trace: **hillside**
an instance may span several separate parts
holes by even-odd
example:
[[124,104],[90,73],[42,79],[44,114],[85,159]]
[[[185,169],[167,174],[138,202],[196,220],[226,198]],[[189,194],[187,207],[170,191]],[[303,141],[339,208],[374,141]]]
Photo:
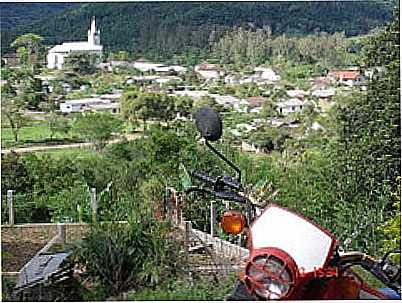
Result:
[[52,45],[64,41],[85,39],[90,17],[95,16],[102,33],[101,38],[106,50],[126,50],[150,57],[169,57],[174,54],[197,48],[204,48],[213,40],[217,40],[229,27],[238,26],[257,28],[269,26],[275,34],[286,33],[300,35],[317,31],[325,31],[329,32],[344,31],[349,36],[363,34],[378,26],[383,25],[391,16],[391,9],[380,2],[270,2],[227,3],[188,2],[160,3],[94,3],[84,4],[28,24],[24,24],[12,30],[2,32],[2,51],[9,51],[8,45],[17,35],[26,32],[34,32],[41,35],[45,38],[45,44]]
[[0,3],[0,28],[3,30],[13,30],[15,27],[34,22],[50,16],[54,14],[70,8],[70,9],[78,6],[78,4],[68,3]]

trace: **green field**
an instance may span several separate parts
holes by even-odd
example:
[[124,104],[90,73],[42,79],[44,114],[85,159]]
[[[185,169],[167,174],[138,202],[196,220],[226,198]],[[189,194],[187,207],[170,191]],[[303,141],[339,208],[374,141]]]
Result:
[[[21,128],[18,134],[18,142],[15,142],[11,127],[8,125],[2,123],[1,132],[1,148],[18,147],[24,147],[34,145],[47,144],[51,144],[50,139],[51,133],[49,129],[48,125],[46,121],[33,121],[27,126]],[[68,140],[71,138],[68,136],[64,136],[58,133],[54,133],[53,139],[55,142],[59,142],[62,140]]]

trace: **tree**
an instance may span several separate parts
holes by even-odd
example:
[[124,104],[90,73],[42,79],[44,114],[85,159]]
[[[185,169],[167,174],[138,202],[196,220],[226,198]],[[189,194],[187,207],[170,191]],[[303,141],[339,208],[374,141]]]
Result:
[[95,53],[78,52],[74,52],[65,58],[64,66],[74,71],[75,72],[83,74],[91,74],[95,72],[96,70],[96,64],[98,63],[99,59],[98,55]]
[[141,93],[140,91],[136,89],[130,88],[124,92],[121,103],[121,116],[126,120],[132,125],[138,122],[138,110],[137,106],[136,101],[139,97]]
[[94,143],[96,151],[103,149],[107,142],[111,137],[113,133],[119,131],[122,125],[122,121],[116,117],[109,113],[84,113],[79,115],[73,123],[73,132],[77,134],[77,135]]
[[185,96],[181,97],[182,96],[175,98],[175,113],[178,114],[183,117],[189,117],[190,113],[191,115],[191,110],[193,106],[193,99],[189,97]]
[[71,124],[70,120],[66,117],[55,114],[57,113],[52,112],[48,117],[48,121],[49,129],[51,133],[50,139],[52,140],[55,133],[62,133],[63,135],[67,135],[71,128]]
[[3,91],[2,93],[1,112],[9,123],[13,134],[15,142],[18,142],[18,135],[21,128],[27,124],[28,118],[24,114],[25,105],[24,101],[22,97],[18,95],[14,95],[11,91]]
[[[377,235],[376,227],[383,222],[389,212],[393,210],[392,193],[397,192],[397,178],[400,174],[401,157],[400,150],[400,78],[399,67],[400,63],[399,24],[399,14],[397,13],[394,20],[389,24],[383,32],[372,38],[366,50],[365,60],[366,66],[383,72],[377,72],[368,84],[368,89],[366,94],[355,95],[341,103],[337,112],[338,132],[339,139],[335,149],[334,156],[337,164],[334,174],[334,180],[338,189],[340,207],[339,218],[345,221],[345,229],[350,228],[350,232],[357,234],[355,244],[369,247],[373,253],[377,247],[377,238],[369,235]],[[366,218],[364,222],[359,221],[361,215]]]
[[23,35],[19,36],[11,43],[11,47],[17,48],[17,51],[28,67],[34,72],[34,66],[41,42],[43,41],[43,37],[33,33],[28,33]]

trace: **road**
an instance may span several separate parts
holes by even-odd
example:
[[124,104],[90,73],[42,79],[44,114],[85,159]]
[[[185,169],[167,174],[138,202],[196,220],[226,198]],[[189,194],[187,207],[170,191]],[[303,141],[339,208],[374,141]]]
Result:
[[[83,148],[90,147],[94,144],[92,143],[74,143],[70,144],[53,145],[41,146],[35,146],[18,148],[4,149],[1,150],[1,154],[8,154],[12,152],[19,153],[39,152],[44,151],[63,149],[76,148]],[[142,135],[140,134],[128,134],[124,136],[128,140],[132,140],[136,139]],[[121,139],[116,139],[108,141],[108,144],[113,143],[117,143],[123,140],[123,139],[119,138]]]

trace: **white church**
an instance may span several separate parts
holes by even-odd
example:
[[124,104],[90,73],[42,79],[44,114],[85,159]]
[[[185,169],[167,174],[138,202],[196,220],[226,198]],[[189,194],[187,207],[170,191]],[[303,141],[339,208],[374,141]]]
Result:
[[95,17],[93,17],[90,28],[88,31],[88,37],[87,41],[73,42],[66,42],[55,46],[49,50],[47,57],[47,67],[50,69],[62,69],[65,57],[75,52],[86,52],[94,54],[101,56],[103,47],[100,43],[100,29],[96,30]]

